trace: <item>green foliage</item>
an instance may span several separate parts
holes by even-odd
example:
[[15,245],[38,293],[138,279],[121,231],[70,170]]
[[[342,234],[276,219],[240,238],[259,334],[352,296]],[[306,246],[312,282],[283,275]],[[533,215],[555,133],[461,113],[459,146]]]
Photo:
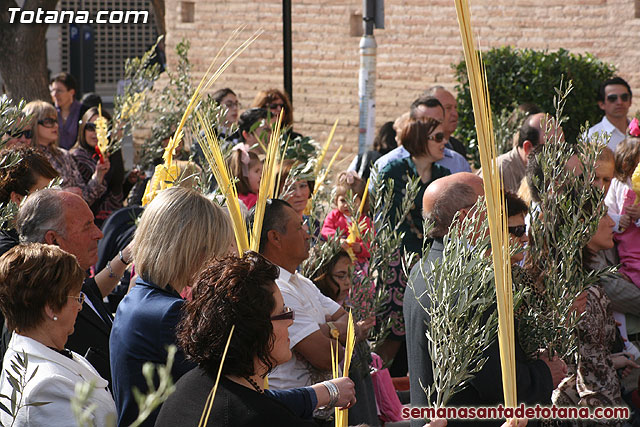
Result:
[[[452,396],[465,388],[487,360],[482,354],[497,338],[497,311],[494,306],[496,298],[492,260],[490,256],[490,235],[479,230],[488,230],[485,202],[481,196],[471,214],[460,221],[454,220],[447,235],[443,238],[444,246],[442,259],[429,264],[421,263],[411,272],[412,276],[408,283],[404,298],[416,298],[427,315],[426,331],[433,374],[433,384],[421,384],[424,391],[434,402],[436,407],[446,406]],[[417,295],[413,284],[420,276],[427,286],[425,292]],[[426,245],[421,258],[426,261],[432,245]],[[433,224],[425,223],[424,230],[426,236]]]
[[[574,300],[585,288],[598,282],[600,275],[608,271],[587,272],[583,265],[583,249],[596,231],[599,222],[606,212],[603,192],[592,184],[595,178],[595,165],[602,145],[594,142],[581,141],[573,147],[567,142],[557,139],[551,130],[552,124],[547,124],[547,133],[552,135],[536,158],[542,168],[542,176],[533,178],[534,187],[538,190],[540,201],[538,208],[531,210],[530,248],[527,252],[533,277],[537,280],[535,286],[544,291],[539,293],[531,292],[522,300],[526,311],[520,318],[520,335],[528,337],[522,344],[530,355],[541,349],[548,349],[551,356],[555,354],[567,360],[575,355],[576,347],[575,324],[579,320],[572,306]],[[561,86],[554,98],[556,106],[556,121],[561,122],[565,102],[572,88],[570,83],[564,91]],[[569,159],[573,154],[577,154],[577,162],[583,173],[576,174],[573,168],[568,168]]]
[[[599,60],[590,54],[573,54],[563,49],[553,52],[503,47],[490,49],[482,54],[490,93],[492,111],[498,112],[515,104],[530,102],[537,104],[543,111],[554,112],[553,96],[555,87],[558,87],[563,76],[575,82],[571,102],[566,105],[565,112],[570,119],[563,125],[564,132],[569,142],[577,141],[581,125],[586,121],[593,124],[601,119],[602,113],[596,103],[599,84],[614,74],[616,68]],[[457,133],[461,140],[468,142],[470,155],[476,167],[480,167],[473,112],[465,61],[454,65],[457,83],[456,87],[459,117]]]
[[188,59],[188,53],[190,45],[188,41],[184,40],[176,45],[176,53],[178,57],[178,64],[175,71],[167,71],[168,83],[164,88],[153,93],[152,97],[147,97],[148,109],[153,120],[151,136],[144,144],[140,153],[140,164],[144,170],[151,168],[161,159],[164,150],[163,141],[171,137],[175,131],[189,102],[194,90],[191,84],[191,65]]
[[[27,102],[20,100],[15,106],[13,101],[4,94],[0,98],[0,150],[3,149],[7,141],[6,134],[10,135],[23,130],[29,123],[31,117],[25,117],[22,111]],[[10,202],[6,204],[0,202],[0,228],[4,229],[11,228],[11,222],[17,213],[18,207],[15,203]],[[2,175],[2,170],[14,166],[21,160],[17,153],[10,153],[7,155],[3,155],[0,159],[0,178]]]
[[150,64],[155,55],[155,48],[164,36],[160,36],[154,45],[140,57],[126,59],[124,66],[124,90],[122,94],[116,94],[114,98],[114,110],[111,129],[115,131],[110,136],[112,148],[111,153],[121,147],[122,138],[131,133],[132,128],[143,124],[147,112],[149,108],[149,104],[145,98],[149,95],[161,72],[159,64]]
[[[12,388],[11,397],[0,393],[0,409],[12,417],[12,422],[10,426],[13,426],[20,410],[25,407],[32,406],[42,406],[51,403],[42,401],[35,402],[23,403],[23,394],[27,385],[35,376],[38,370],[37,366],[29,376],[28,373],[28,355],[24,352],[21,354],[17,353],[11,363],[11,369],[5,369],[6,378]],[[1,401],[6,400],[9,406],[8,406]]]
[[147,362],[143,365],[142,372],[146,382],[148,390],[146,394],[142,394],[135,386],[132,391],[139,410],[139,414],[137,418],[131,425],[131,427],[137,427],[143,424],[153,411],[161,405],[175,391],[175,387],[171,373],[171,370],[174,362],[177,349],[175,345],[172,345],[167,348],[167,361],[166,365],[155,365],[151,362]]

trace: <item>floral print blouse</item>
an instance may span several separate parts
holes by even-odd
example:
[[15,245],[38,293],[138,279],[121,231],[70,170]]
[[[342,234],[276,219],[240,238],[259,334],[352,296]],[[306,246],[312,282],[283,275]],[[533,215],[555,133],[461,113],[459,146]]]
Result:
[[106,186],[103,182],[99,182],[93,178],[86,183],[83,179],[71,154],[66,150],[52,146],[50,149],[42,149],[41,151],[47,158],[56,171],[59,173],[62,180],[62,187],[78,187],[82,189],[82,194],[84,199],[88,205],[92,205],[106,190]]

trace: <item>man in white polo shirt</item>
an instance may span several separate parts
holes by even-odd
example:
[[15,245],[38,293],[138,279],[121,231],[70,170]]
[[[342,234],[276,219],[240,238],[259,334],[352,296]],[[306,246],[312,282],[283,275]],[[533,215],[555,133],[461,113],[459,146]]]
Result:
[[[295,311],[294,323],[289,328],[290,347],[293,351],[293,357],[287,362],[275,368],[269,375],[269,386],[275,389],[283,389],[307,386],[330,378],[331,364],[331,345],[333,341],[335,350],[335,335],[344,346],[348,313],[335,302],[322,294],[313,282],[296,272],[297,267],[308,257],[310,237],[300,215],[284,200],[273,199],[268,202],[265,210],[259,250],[267,259],[280,267],[280,274],[276,282],[283,296],[285,305]],[[344,353],[343,347],[339,346],[340,359]]]
[[601,121],[589,129],[588,136],[590,138],[597,133],[601,135],[609,135],[608,147],[615,152],[617,145],[626,137],[629,121],[627,116],[632,102],[632,93],[629,84],[623,79],[619,77],[613,77],[603,83],[600,87],[598,95],[598,106],[604,111],[605,115]]

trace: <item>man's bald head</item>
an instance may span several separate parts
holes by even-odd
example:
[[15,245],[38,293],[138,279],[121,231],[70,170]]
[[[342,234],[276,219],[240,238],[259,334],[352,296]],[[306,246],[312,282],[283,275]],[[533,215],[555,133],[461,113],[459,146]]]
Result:
[[455,215],[458,211],[470,209],[475,203],[479,196],[484,196],[483,179],[473,173],[461,172],[438,179],[429,185],[425,191],[423,198],[423,215],[425,220],[433,222],[434,226],[427,237],[432,238],[441,238],[447,233]]

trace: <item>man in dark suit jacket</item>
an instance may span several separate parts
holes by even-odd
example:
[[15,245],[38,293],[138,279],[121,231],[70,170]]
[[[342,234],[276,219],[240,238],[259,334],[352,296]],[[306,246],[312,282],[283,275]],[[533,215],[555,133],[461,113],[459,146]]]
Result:
[[[415,407],[431,406],[421,384],[427,387],[433,383],[433,377],[425,325],[430,321],[422,306],[427,306],[431,303],[425,294],[426,286],[422,271],[428,276],[432,262],[443,259],[443,238],[448,231],[456,213],[460,212],[459,220],[463,220],[480,195],[484,194],[481,177],[468,173],[458,173],[435,181],[426,189],[423,200],[423,211],[425,219],[434,222],[434,227],[428,236],[434,240],[427,258],[413,268],[405,294],[403,310],[405,320],[409,370],[411,405]],[[518,343],[516,349],[516,369],[518,400],[527,403],[550,403],[551,393],[567,372],[563,361],[543,359],[529,361]],[[484,352],[487,362],[471,381],[469,387],[453,397],[449,404],[453,406],[495,406],[503,401],[499,348],[497,340]],[[424,420],[412,420],[412,426],[423,425]],[[457,424],[455,420],[449,420],[449,427]],[[492,425],[501,425],[500,421],[496,420]],[[479,424],[478,420],[474,420],[473,424]]]
[[[87,270],[97,262],[98,242],[104,235],[94,223],[94,216],[86,202],[76,194],[56,189],[45,189],[31,194],[22,204],[17,217],[17,227],[21,242],[38,242],[56,245],[75,256],[81,268]],[[113,318],[103,300],[115,287],[126,268],[131,257],[127,248],[110,261],[104,269],[94,277],[85,279],[82,289],[86,296],[82,311],[78,315],[73,334],[69,336],[66,347],[86,357],[102,377],[111,382],[109,355],[109,338]]]

